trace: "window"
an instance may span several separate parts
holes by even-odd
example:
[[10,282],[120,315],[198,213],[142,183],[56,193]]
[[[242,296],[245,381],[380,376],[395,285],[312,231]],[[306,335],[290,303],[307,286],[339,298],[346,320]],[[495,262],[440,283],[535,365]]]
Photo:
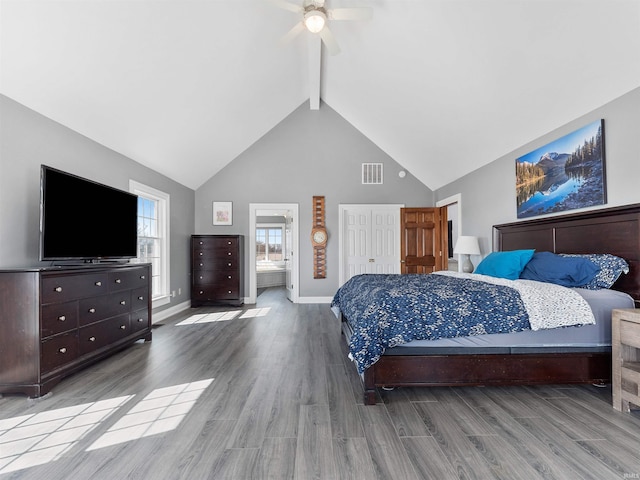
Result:
[[256,228],[256,264],[258,270],[276,267],[280,267],[284,265],[283,246],[283,227],[277,226],[271,227],[260,227]]
[[138,251],[137,262],[144,263],[152,263],[152,298],[154,307],[169,303],[170,299],[169,284],[169,195],[165,193],[136,182],[130,180],[130,190],[138,196]]

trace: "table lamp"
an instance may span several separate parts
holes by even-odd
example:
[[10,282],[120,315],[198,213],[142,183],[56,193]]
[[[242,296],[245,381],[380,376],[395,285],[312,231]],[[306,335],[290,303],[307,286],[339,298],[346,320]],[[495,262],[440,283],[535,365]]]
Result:
[[480,250],[477,237],[473,236],[459,236],[455,245],[453,254],[460,254],[464,255],[464,258],[462,266],[462,271],[468,273],[473,273],[474,267],[470,259],[470,255],[480,255]]

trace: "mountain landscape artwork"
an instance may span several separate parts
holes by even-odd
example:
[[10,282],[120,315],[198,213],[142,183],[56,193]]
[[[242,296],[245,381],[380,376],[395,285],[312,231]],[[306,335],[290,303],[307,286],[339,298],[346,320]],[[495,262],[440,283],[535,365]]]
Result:
[[606,204],[604,120],[600,119],[536,150],[516,159],[516,180],[517,218],[523,218]]

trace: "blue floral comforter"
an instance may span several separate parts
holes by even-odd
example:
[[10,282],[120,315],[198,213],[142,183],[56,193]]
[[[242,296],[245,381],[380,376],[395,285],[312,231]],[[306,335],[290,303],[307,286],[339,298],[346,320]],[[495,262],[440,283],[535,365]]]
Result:
[[331,305],[334,312],[340,311],[349,320],[354,332],[350,340],[350,355],[355,362],[360,373],[377,361],[387,348],[419,339],[433,339],[484,334],[513,332],[530,329],[529,316],[518,290],[507,286],[464,277],[430,274],[367,274],[352,277],[336,293]]

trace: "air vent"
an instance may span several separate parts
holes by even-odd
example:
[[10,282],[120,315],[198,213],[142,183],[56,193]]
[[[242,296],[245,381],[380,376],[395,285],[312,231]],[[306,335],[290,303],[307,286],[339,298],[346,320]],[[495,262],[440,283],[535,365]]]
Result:
[[383,163],[362,163],[362,184],[383,184]]

